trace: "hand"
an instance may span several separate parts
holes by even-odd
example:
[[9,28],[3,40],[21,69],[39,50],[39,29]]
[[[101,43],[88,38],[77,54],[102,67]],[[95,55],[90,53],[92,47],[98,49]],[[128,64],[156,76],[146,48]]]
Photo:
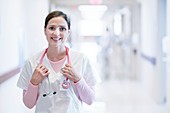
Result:
[[38,64],[35,70],[34,71],[30,82],[34,85],[37,85],[42,82],[42,81],[45,77],[49,75],[49,72],[47,68],[42,64]]
[[71,65],[70,64],[66,64],[61,70],[62,74],[69,79],[75,83],[79,81],[80,80],[80,76],[78,76],[78,75]]

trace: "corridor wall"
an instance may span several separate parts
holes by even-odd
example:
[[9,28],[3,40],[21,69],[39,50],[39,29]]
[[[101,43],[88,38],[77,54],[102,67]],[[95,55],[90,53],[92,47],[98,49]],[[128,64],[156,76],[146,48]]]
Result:
[[14,72],[14,70],[18,72],[19,68],[24,64],[25,59],[26,59],[31,56],[38,51],[46,46],[46,40],[44,36],[44,23],[45,17],[48,13],[49,9],[49,0],[43,0],[43,2],[40,0],[31,0],[27,1],[19,0],[1,0],[0,3],[0,49],[1,53],[0,58],[0,83],[4,80],[5,76],[8,76],[10,72]]
[[14,1],[16,5],[11,4],[12,0],[1,0],[0,3],[0,39],[0,49],[1,53],[0,58],[0,76],[5,73],[11,70],[12,69],[14,69],[19,66],[19,61],[18,40],[20,30],[22,22],[21,17],[21,7],[20,0],[14,0],[13,3]]
[[142,4],[141,11],[141,27],[142,25],[141,32],[141,55],[143,63],[142,66],[141,72],[143,80],[143,84],[144,84],[147,91],[152,98],[154,102],[155,102],[158,104],[164,104],[165,102],[166,97],[165,90],[166,90],[165,85],[166,87],[165,80],[164,68],[162,60],[162,35],[162,31],[161,29],[163,28],[160,23],[164,21],[161,20],[162,13],[161,12],[163,7],[162,6],[163,0],[142,0],[141,3]]
[[[170,45],[168,49],[167,47],[167,49],[169,52],[168,51],[166,58],[167,56],[167,59],[166,64],[167,64],[166,67],[167,71],[166,75],[167,75],[166,87],[167,93],[166,91],[167,99],[167,105],[168,113],[170,113],[170,49]],[[167,37],[170,42],[170,0],[167,0],[167,7],[166,5],[167,9],[167,13],[166,11],[167,16],[167,20],[166,18],[167,22]]]

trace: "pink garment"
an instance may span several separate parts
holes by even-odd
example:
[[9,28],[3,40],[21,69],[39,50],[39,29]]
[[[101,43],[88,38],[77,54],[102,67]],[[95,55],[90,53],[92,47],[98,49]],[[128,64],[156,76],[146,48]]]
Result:
[[81,80],[76,83],[75,84],[76,87],[79,94],[81,100],[89,105],[91,105],[95,99],[95,92],[93,88],[89,87],[85,80],[83,79],[85,78],[81,78]]
[[[85,80],[82,77],[81,80],[76,83],[74,83],[77,89],[78,93],[79,96],[82,101],[90,105],[94,101],[95,97],[95,93],[93,88],[89,87]],[[38,86],[36,86],[31,83],[30,83],[28,87],[28,89],[23,91],[23,101],[26,106],[31,109],[32,108],[35,106],[38,96]],[[64,63],[66,59],[66,57],[63,58],[63,59],[57,62],[54,62],[50,61],[50,63],[56,73],[61,69],[61,67]]]
[[50,60],[49,61],[55,72],[58,73],[60,70],[65,61],[67,57],[64,57],[64,58],[56,62],[54,62]]
[[32,108],[33,108],[36,103],[38,95],[38,86],[36,86],[31,83],[29,83],[28,89],[23,91],[23,101],[25,105],[26,106],[31,109]]
[[[81,100],[86,103],[90,105],[91,104],[92,104],[95,98],[95,94],[94,89],[89,87],[84,79],[82,78],[81,80],[76,83],[75,84],[76,87]],[[50,63],[55,71],[57,73],[61,67],[64,63],[64,62],[66,59],[66,57],[63,57],[65,58],[57,62],[53,62],[51,60]]]

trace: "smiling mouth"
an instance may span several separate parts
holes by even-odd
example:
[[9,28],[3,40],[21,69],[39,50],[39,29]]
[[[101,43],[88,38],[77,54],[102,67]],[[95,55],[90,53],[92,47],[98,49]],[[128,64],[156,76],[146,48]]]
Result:
[[52,40],[57,41],[61,40],[63,38],[51,38]]

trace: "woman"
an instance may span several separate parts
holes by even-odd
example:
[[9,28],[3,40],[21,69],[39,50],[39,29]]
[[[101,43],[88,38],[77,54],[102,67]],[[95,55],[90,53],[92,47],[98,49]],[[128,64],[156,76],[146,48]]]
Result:
[[65,13],[58,11],[53,11],[47,15],[46,20],[45,18],[44,32],[48,42],[48,48],[39,53],[27,60],[25,65],[22,70],[20,76],[18,80],[17,86],[23,89],[23,101],[26,106],[31,109],[36,105],[35,113],[83,113],[82,103],[92,104],[95,99],[95,85],[99,82],[87,57],[81,53],[77,51],[71,49],[65,46],[65,43],[70,34],[70,21]]

